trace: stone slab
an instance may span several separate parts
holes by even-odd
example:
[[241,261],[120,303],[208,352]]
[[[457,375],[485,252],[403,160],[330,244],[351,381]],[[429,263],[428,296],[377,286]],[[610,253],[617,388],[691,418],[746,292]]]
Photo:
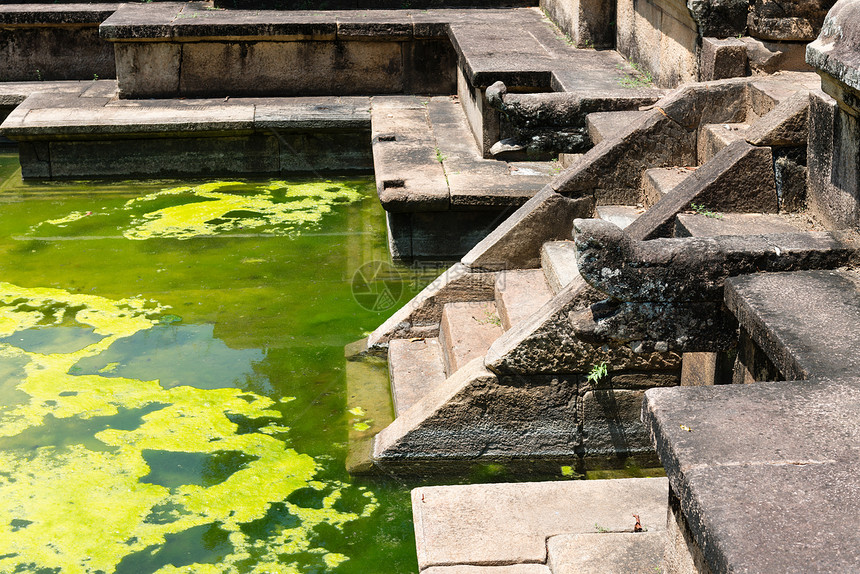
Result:
[[591,113],[586,116],[586,126],[593,145],[596,145],[602,141],[607,139],[611,139],[615,134],[620,132],[631,123],[646,113],[636,110],[629,111],[607,112],[597,112]]
[[553,241],[544,243],[541,249],[541,265],[548,284],[555,295],[580,276],[576,258],[576,248],[574,242],[570,241]]
[[33,25],[48,26],[95,25],[99,24],[115,12],[120,3],[71,3],[65,2],[52,4],[45,3],[34,7],[32,3],[21,3],[0,5],[0,26],[24,26]]
[[105,85],[113,85],[113,90],[116,90],[116,81],[100,80],[96,82],[89,80],[67,80],[65,81],[35,81],[13,82],[0,82],[0,108],[13,108],[24,102],[30,95],[39,92],[81,94],[94,84]]
[[372,141],[377,191],[384,210],[392,212],[445,211],[450,207],[450,196],[443,166],[438,157],[438,150],[429,122],[426,109],[417,98],[409,96],[375,98],[372,113]]
[[519,207],[543,188],[553,177],[553,162],[509,162],[483,158],[473,140],[465,113],[457,98],[437,96],[426,101],[429,120],[438,153],[435,158],[441,158],[449,186],[452,209],[462,210],[513,207]]
[[745,139],[745,134],[750,125],[742,123],[725,123],[721,124],[707,124],[699,128],[697,149],[699,166],[709,161],[720,151],[732,142]]
[[653,574],[662,572],[663,558],[666,542],[666,533],[659,531],[642,531],[644,532],[564,534],[548,538],[548,563],[553,574]]
[[531,564],[515,564],[517,565],[499,566],[476,566],[464,565],[452,566],[432,567],[422,570],[422,574],[553,574],[545,565]]
[[639,419],[644,390],[633,390],[605,388],[586,392],[582,401],[583,433],[583,448],[587,456],[616,460],[636,455],[643,455],[651,452],[650,437]]
[[698,169],[685,179],[668,195],[630,225],[627,230],[633,238],[642,240],[671,235],[674,225],[674,217],[680,212],[689,208],[693,202],[713,211],[758,212],[776,212],[778,207],[774,176],[771,148],[754,147],[744,141],[735,141],[717,154],[714,159]]
[[773,110],[752,124],[749,130],[744,134],[747,141],[753,145],[766,146],[806,146],[808,139],[808,126],[809,92],[805,90],[799,90],[795,94],[779,103]]
[[717,217],[709,217],[705,215],[693,213],[683,213],[676,216],[675,237],[699,237],[737,235],[766,235],[788,233],[796,233],[807,230],[797,218],[788,217],[777,214],[722,213]]
[[643,204],[647,207],[651,207],[674,189],[679,184],[687,178],[696,169],[693,167],[667,167],[665,168],[653,168],[646,170],[642,179],[642,188]]
[[631,515],[639,514],[643,525],[654,531],[665,530],[667,506],[667,484],[664,478],[524,483],[423,487],[412,490],[412,500],[419,568],[460,564],[484,565],[529,563],[544,564],[547,558],[547,537],[567,533],[595,533],[600,529],[612,532],[631,531],[635,521]]
[[802,565],[804,572],[826,573],[851,571],[860,560],[860,548],[853,522],[860,509],[856,436],[860,429],[860,381],[853,377],[847,379],[799,381],[648,390],[643,409],[643,419],[649,428],[671,484],[696,543],[712,572],[790,572]]
[[804,271],[791,273],[757,274],[732,278],[726,281],[725,299],[727,306],[737,317],[741,325],[787,379],[851,376],[860,371],[860,356],[857,352],[857,343],[860,339],[860,276],[850,271]]
[[491,301],[465,302],[449,303],[444,306],[440,328],[439,340],[441,344],[446,375],[450,376],[473,359],[483,356],[492,344],[504,331],[495,303]]
[[589,198],[570,199],[554,192],[548,185],[502,222],[463,257],[462,262],[471,268],[496,270],[505,269],[536,268],[541,266],[541,247],[548,241],[561,240],[571,237],[571,221],[577,217],[593,215],[593,200]]
[[620,205],[603,205],[596,207],[596,213],[597,217],[614,224],[623,229],[638,218],[645,210],[636,206]]
[[495,299],[498,312],[505,330],[526,319],[552,298],[553,294],[548,285],[543,271],[539,269],[532,270],[511,270],[499,272],[495,283]]
[[428,338],[424,339],[394,339],[389,342],[388,363],[392,394],[396,417],[406,411],[432,388],[444,381],[445,377],[441,346],[437,338]]
[[[119,100],[115,98],[116,83],[111,81],[61,83],[55,92],[34,91],[5,119],[0,130],[8,138],[31,145],[20,153],[24,178],[50,178],[216,174],[269,174],[324,171],[366,171],[371,170],[369,98],[329,97],[245,99],[161,100]],[[50,149],[50,154],[31,152],[34,146]],[[31,83],[9,91],[25,91]]]

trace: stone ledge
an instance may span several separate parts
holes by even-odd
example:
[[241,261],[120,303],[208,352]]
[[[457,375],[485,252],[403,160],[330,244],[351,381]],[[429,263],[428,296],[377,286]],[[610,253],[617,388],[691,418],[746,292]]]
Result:
[[852,378],[842,380],[768,383],[647,390],[642,416],[651,433],[658,452],[695,541],[712,572],[795,572],[801,563],[804,573],[850,572],[860,560],[855,524],[860,507],[856,493],[859,487],[856,437],[860,430],[860,380]]
[[802,271],[802,272],[749,275],[727,279],[725,294],[726,305],[737,317],[741,325],[787,379],[804,379],[814,377],[852,376],[860,371],[860,358],[856,351],[856,344],[860,337],[860,276],[850,271]]
[[412,490],[412,503],[415,526],[419,569],[446,565],[541,564],[547,560],[547,538],[560,534],[607,532],[632,532],[635,521],[631,514],[640,514],[642,524],[651,531],[665,531],[668,483],[662,478],[629,479],[424,487]]
[[0,26],[59,26],[98,25],[112,15],[121,4],[116,3],[70,4],[63,3],[59,4],[10,4],[0,5]]
[[100,139],[125,138],[146,134],[189,136],[210,133],[232,133],[274,129],[360,129],[370,131],[370,97],[268,98],[207,99],[193,100],[120,100],[104,95],[87,97],[86,89],[94,87],[92,82],[62,84],[63,93],[36,92],[28,97],[0,126],[3,136],[22,141],[57,139]]

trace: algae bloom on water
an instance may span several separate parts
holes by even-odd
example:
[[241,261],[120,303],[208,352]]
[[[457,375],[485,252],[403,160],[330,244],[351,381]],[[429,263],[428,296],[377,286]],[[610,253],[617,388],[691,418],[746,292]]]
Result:
[[334,183],[330,181],[295,183],[273,181],[263,185],[234,181],[220,181],[191,186],[183,186],[155,192],[127,201],[121,208],[110,211],[74,211],[63,217],[44,221],[33,230],[38,236],[47,228],[66,228],[70,231],[95,217],[103,217],[124,219],[119,226],[125,238],[135,240],[158,238],[185,239],[230,234],[290,235],[317,224],[338,205],[359,201],[363,196],[356,186],[346,182]]
[[[75,367],[109,352],[116,343],[155,329],[181,329],[159,321],[167,309],[153,302],[137,298],[114,300],[57,289],[24,288],[0,282],[0,358],[16,362],[24,374],[0,411],[0,435],[6,448],[0,451],[0,546],[6,550],[0,558],[0,572],[36,571],[72,573],[121,572],[299,572],[290,555],[316,556],[321,565],[337,565],[347,558],[315,545],[314,529],[322,524],[336,528],[372,513],[377,505],[372,492],[334,480],[318,480],[319,464],[311,457],[291,449],[282,438],[289,429],[281,424],[282,414],[272,399],[238,388],[163,387],[158,381],[122,377],[122,362],[112,362],[90,374]],[[177,566],[175,560],[161,559],[173,541],[207,536],[211,555]],[[77,428],[78,434],[54,437],[54,445],[25,449],[38,434],[58,433]],[[79,330],[77,338],[67,333],[58,341],[30,336],[32,331],[55,328]],[[170,467],[177,460],[186,467],[201,466],[201,479],[193,483]],[[237,420],[254,429],[241,430]]]
[[66,183],[5,185],[0,214],[0,501],[0,572],[116,574],[189,573],[404,573],[414,571],[415,555],[408,492],[397,484],[358,483],[345,472],[344,460],[353,423],[370,423],[376,412],[348,413],[342,347],[379,320],[379,315],[356,304],[349,280],[355,269],[386,254],[384,219],[372,178],[310,182],[250,181],[166,186],[158,182],[104,184]]

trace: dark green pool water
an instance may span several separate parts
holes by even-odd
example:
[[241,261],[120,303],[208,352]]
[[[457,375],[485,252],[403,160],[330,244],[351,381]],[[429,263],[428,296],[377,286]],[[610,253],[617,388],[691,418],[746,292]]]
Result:
[[407,484],[353,479],[344,470],[348,427],[360,418],[361,406],[348,404],[344,375],[343,346],[373,329],[433,277],[433,273],[407,272],[374,302],[353,297],[353,274],[367,262],[388,262],[383,215],[370,179],[305,182],[185,182],[21,184],[15,155],[0,155],[0,500],[0,572],[233,573],[405,573],[417,571]]

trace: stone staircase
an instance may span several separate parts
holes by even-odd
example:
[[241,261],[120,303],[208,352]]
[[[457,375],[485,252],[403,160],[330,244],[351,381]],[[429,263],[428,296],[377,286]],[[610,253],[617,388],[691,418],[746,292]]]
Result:
[[[604,297],[579,275],[572,232],[575,217],[598,217],[623,228],[632,240],[686,236],[789,232],[804,228],[803,223],[778,213],[782,198],[773,164],[784,148],[805,144],[806,134],[798,126],[811,77],[802,73],[781,77],[713,82],[681,88],[645,111],[599,113],[587,119],[597,143],[474,248],[463,259],[374,332],[366,341],[368,348],[388,348],[390,381],[398,418],[376,436],[371,451],[359,456],[364,471],[376,466],[403,473],[435,465],[456,471],[478,460],[515,466],[526,459],[539,459],[551,466],[562,462],[584,468],[634,459],[649,461],[651,444],[638,419],[644,389],[680,384],[681,355],[671,351],[685,346],[673,340],[644,344],[622,338],[590,342],[574,318]],[[662,137],[677,136],[669,147],[650,142],[656,133]],[[604,377],[594,375],[602,364],[608,369]],[[695,203],[701,213],[685,213]]]
[[494,298],[480,301],[457,301],[443,304],[437,337],[397,339],[390,340],[388,351],[389,374],[396,415],[400,416],[424,396],[473,360],[484,357],[494,342],[505,333],[531,316],[579,276],[575,261],[575,249],[572,241],[556,241],[543,244],[541,255],[542,267],[538,269],[522,269],[495,273],[494,290],[485,294]]

